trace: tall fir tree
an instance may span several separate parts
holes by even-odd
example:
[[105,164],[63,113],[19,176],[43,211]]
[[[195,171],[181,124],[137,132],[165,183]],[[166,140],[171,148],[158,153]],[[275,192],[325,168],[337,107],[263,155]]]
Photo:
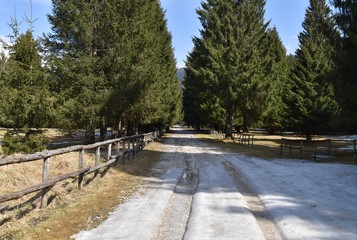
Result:
[[[5,126],[7,122],[7,117],[5,112],[7,107],[7,99],[8,101],[7,92],[8,88],[6,86],[7,78],[9,77],[6,67],[8,59],[7,54],[6,56],[5,51],[1,51],[0,54],[0,92],[3,94],[0,94],[0,124],[1,126]],[[1,41],[0,44],[2,44]]]
[[264,105],[267,95],[266,83],[264,79],[266,75],[266,67],[269,60],[266,56],[268,50],[267,35],[267,27],[268,23],[264,23],[264,11],[265,1],[261,0],[255,0],[251,1],[245,0],[235,1],[210,0],[202,3],[202,8],[197,11],[203,27],[201,34],[201,38],[196,38],[194,51],[199,51],[200,57],[199,64],[194,63],[194,53],[191,54],[191,58],[188,59],[188,71],[193,73],[196,81],[200,82],[192,85],[192,87],[199,86],[206,88],[209,92],[206,94],[207,98],[199,107],[205,110],[211,110],[214,116],[220,118],[223,109],[225,119],[226,133],[226,137],[232,137],[232,131],[233,119],[242,119],[241,123],[245,129],[257,123],[261,120],[264,109]]
[[285,127],[287,124],[286,120],[288,116],[287,109],[286,101],[288,89],[288,84],[289,70],[288,59],[286,55],[286,50],[279,36],[276,28],[268,29],[266,41],[268,41],[269,48],[267,52],[267,56],[269,61],[266,67],[266,82],[267,96],[265,108],[263,114],[262,124],[268,131],[272,133]]
[[156,125],[161,121],[161,128],[175,120],[180,110],[180,96],[170,35],[167,30],[164,13],[157,0],[146,1],[142,0],[127,0],[117,1],[113,0],[73,1],[67,1],[53,0],[53,13],[49,17],[53,33],[47,36],[47,46],[53,56],[48,62],[52,64],[50,68],[54,77],[54,91],[59,93],[60,106],[59,113],[59,122],[70,127],[86,127],[88,133],[92,133],[96,127],[101,127],[104,136],[108,125],[117,128],[124,125],[130,134],[136,132],[138,125]]
[[325,0],[310,0],[310,4],[306,12],[305,18],[302,25],[304,30],[299,35],[299,47],[296,53],[296,63],[291,75],[292,83],[292,100],[291,107],[292,111],[293,127],[305,133],[309,139],[311,134],[321,131],[325,131],[330,129],[339,112],[339,107],[336,101],[333,80],[336,67],[335,61],[338,33],[335,26],[335,23],[330,10]]
[[93,140],[95,128],[99,125],[101,119],[99,114],[103,107],[106,97],[106,87],[102,70],[98,65],[100,58],[98,57],[99,45],[98,32],[100,28],[100,15],[102,8],[100,1],[71,1],[52,0],[52,14],[48,16],[49,21],[52,27],[52,33],[46,36],[45,43],[48,50],[51,54],[47,60],[52,78],[51,80],[53,92],[57,93],[57,124],[61,127],[72,129],[73,128],[86,128],[87,141]]
[[171,41],[171,36],[168,32],[163,10],[157,0],[144,1],[143,0],[123,2],[111,7],[116,12],[121,12],[117,17],[120,24],[116,26],[121,33],[113,43],[114,49],[112,57],[108,58],[106,72],[107,79],[110,79],[111,87],[111,94],[107,105],[110,110],[110,117],[115,126],[121,123],[132,133],[158,127],[162,128],[171,124],[171,120],[176,121],[177,116],[181,111],[180,89],[178,87],[178,81],[176,77],[176,70]]
[[357,91],[357,68],[356,70],[357,62],[356,58],[357,52],[357,0],[331,0],[336,10],[335,16],[339,29],[342,34],[342,50],[338,60],[338,80],[336,83],[338,100],[341,106],[340,125],[340,129],[345,131],[356,132],[357,126],[357,101],[355,94]]
[[223,130],[224,128],[226,119],[225,114],[225,109],[223,108],[221,100],[216,96],[212,94],[214,90],[215,85],[206,77],[202,71],[202,67],[209,65],[207,57],[209,53],[203,44],[202,39],[195,37],[193,39],[194,47],[187,59],[186,64],[186,74],[184,82],[184,104],[185,122],[199,129],[201,125],[208,125],[212,128],[219,130]]
[[11,43],[8,44],[4,42],[5,46],[9,53],[7,57],[3,51],[1,54],[1,67],[0,71],[1,83],[0,124],[18,129],[25,129],[27,133],[30,128],[48,127],[51,121],[53,104],[53,99],[49,92],[49,88],[39,52],[39,46],[38,41],[34,39],[32,31],[33,23],[32,19],[25,19],[29,25],[29,29],[24,33],[20,33],[19,29],[20,25],[17,20],[15,11],[15,15],[9,24],[13,32],[9,35]]

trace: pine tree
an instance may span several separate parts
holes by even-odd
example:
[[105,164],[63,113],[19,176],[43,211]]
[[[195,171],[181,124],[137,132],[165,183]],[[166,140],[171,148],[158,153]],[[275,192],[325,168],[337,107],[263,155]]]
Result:
[[39,44],[34,38],[32,32],[33,23],[32,19],[25,19],[29,25],[29,29],[24,33],[20,33],[19,28],[19,24],[17,20],[15,10],[15,16],[11,18],[9,25],[12,29],[12,33],[9,35],[10,43],[6,43],[2,41],[2,45],[7,49],[10,55],[6,56],[4,52],[1,53],[0,84],[1,91],[0,116],[0,124],[18,129],[26,128],[24,129],[34,128],[47,127],[51,120],[52,104],[53,100],[50,96],[46,79],[45,71],[42,66],[41,58],[39,52]]
[[[266,74],[265,70],[269,60],[264,56],[268,48],[266,38],[267,23],[264,23],[264,11],[265,1],[261,0],[256,0],[250,1],[246,0],[234,1],[210,0],[202,3],[202,8],[198,12],[203,28],[201,32],[201,38],[197,38],[195,45],[203,48],[204,56],[200,57],[203,64],[192,71],[199,75],[197,81],[207,82],[206,86],[210,92],[206,103],[199,107],[208,109],[212,107],[220,112],[220,109],[224,109],[226,132],[226,137],[232,137],[232,130],[233,118],[242,119],[242,123],[244,130],[260,121],[264,110],[264,104],[267,97],[266,85],[264,79]],[[220,117],[221,114],[214,114]]]
[[332,0],[333,4],[337,11],[336,12],[335,16],[339,29],[342,33],[342,48],[338,60],[338,80],[336,83],[338,99],[341,106],[340,126],[341,130],[356,131],[357,127],[357,107],[356,109],[357,101],[355,95],[357,91],[357,68],[356,70],[357,62],[356,58],[357,50],[357,24],[356,20],[357,16],[357,1],[353,0]]
[[53,33],[47,37],[47,45],[53,57],[47,62],[53,64],[50,68],[54,77],[53,90],[59,93],[59,116],[66,116],[58,119],[61,125],[66,125],[71,128],[84,126],[92,135],[95,128],[99,126],[104,136],[108,125],[118,129],[120,125],[125,126],[129,134],[136,132],[138,125],[159,125],[163,127],[172,122],[180,111],[180,93],[177,79],[170,34],[168,33],[163,11],[157,0],[127,0],[117,1],[113,0],[79,1],[65,1],[53,0],[53,14],[48,17],[52,26]]
[[62,127],[71,129],[74,128],[85,128],[87,133],[86,141],[92,141],[94,137],[94,129],[102,123],[102,118],[101,114],[105,105],[108,93],[107,85],[101,65],[103,59],[101,57],[106,48],[100,45],[104,40],[100,38],[101,22],[101,15],[105,6],[101,1],[68,1],[52,0],[53,9],[52,14],[48,16],[50,24],[52,25],[52,33],[45,37],[45,42],[47,50],[52,54],[47,60],[52,78],[52,89],[57,95],[57,124]]
[[214,86],[211,81],[207,81],[208,79],[202,73],[201,69],[208,65],[207,57],[208,53],[206,49],[203,46],[201,39],[197,37],[193,38],[194,48],[188,56],[186,64],[186,74],[184,82],[184,119],[186,123],[199,129],[201,125],[208,125],[212,128],[220,130],[224,128],[226,118],[225,115],[225,111],[219,99],[212,94],[214,90]]
[[307,10],[303,24],[304,31],[299,34],[299,48],[296,53],[296,65],[292,73],[292,91],[293,101],[291,106],[293,110],[292,117],[294,120],[294,125],[297,129],[306,133],[308,138],[313,133],[320,131],[325,131],[331,128],[332,124],[338,113],[339,109],[338,105],[335,99],[335,95],[333,83],[333,75],[336,68],[334,60],[336,52],[336,39],[338,35],[329,7],[324,0],[310,0],[310,4]]
[[141,76],[142,87],[137,91],[138,97],[138,101],[132,101],[130,110],[125,113],[135,125],[139,125],[143,128],[150,126],[154,126],[161,129],[167,127],[173,123],[180,119],[181,105],[181,91],[176,73],[176,62],[174,58],[170,32],[168,32],[164,12],[157,0],[149,1],[138,1],[140,5],[135,11],[133,24],[139,25],[131,27],[140,33],[140,43],[136,45],[136,54],[139,55],[135,63],[138,67],[133,70],[137,72],[136,77]]
[[[2,126],[6,126],[7,124],[7,115],[5,112],[8,105],[7,100],[8,102],[8,94],[7,90],[9,89],[5,85],[8,80],[7,79],[9,76],[7,72],[6,67],[8,59],[8,58],[3,50],[0,54],[0,93],[1,91],[0,98],[0,125]],[[0,43],[1,45],[1,41]]]
[[267,98],[265,108],[263,115],[263,126],[268,129],[269,132],[273,132],[277,130],[281,129],[287,125],[286,121],[287,117],[287,109],[286,100],[287,96],[284,95],[288,92],[288,81],[289,69],[288,60],[286,54],[286,50],[281,41],[276,28],[275,28],[268,30],[266,41],[268,41],[269,49],[266,56],[270,59],[266,69],[266,80]]

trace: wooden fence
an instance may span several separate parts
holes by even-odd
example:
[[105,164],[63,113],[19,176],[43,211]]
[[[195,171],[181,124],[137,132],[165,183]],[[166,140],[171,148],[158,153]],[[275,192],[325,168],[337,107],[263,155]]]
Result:
[[[294,140],[285,138],[281,138],[280,153],[282,156],[285,148],[289,150],[289,156],[292,157],[292,150],[298,150],[300,158],[302,158],[303,152],[312,153],[315,162],[321,155],[328,157],[331,162],[332,158],[332,155],[341,152],[347,152],[353,154],[354,163],[357,163],[357,159],[356,140],[351,141],[337,140],[333,140],[329,139],[325,140]],[[351,146],[350,150],[339,150],[339,145],[343,144]]]
[[[78,178],[78,188],[82,189],[83,177],[87,174],[89,174],[118,163],[122,160],[124,161],[124,156],[134,155],[149,143],[155,140],[159,137],[159,131],[150,133],[137,135],[128,137],[124,137],[110,140],[89,145],[80,145],[64,148],[36,153],[35,154],[16,156],[11,156],[0,159],[0,166],[43,160],[42,175],[42,183],[36,185],[13,193],[0,196],[0,204],[11,200],[15,200],[34,192],[41,191],[41,208],[47,207],[48,200],[46,194],[52,186],[61,181],[71,178]],[[50,165],[50,161],[51,157],[68,153],[72,152],[79,152],[78,163],[78,170],[49,179]],[[85,151],[91,150],[95,149],[95,166],[84,166],[84,155]],[[106,161],[101,164],[100,162],[101,148],[107,148],[107,152]],[[7,208],[2,205],[1,209]]]
[[243,144],[248,144],[249,146],[253,146],[254,144],[254,134],[246,133],[237,133],[239,134],[234,134],[233,137],[234,142],[237,142]]
[[223,133],[221,132],[223,131],[218,131],[210,129],[210,134],[214,136],[214,137],[219,139],[223,139],[225,138],[225,134]]

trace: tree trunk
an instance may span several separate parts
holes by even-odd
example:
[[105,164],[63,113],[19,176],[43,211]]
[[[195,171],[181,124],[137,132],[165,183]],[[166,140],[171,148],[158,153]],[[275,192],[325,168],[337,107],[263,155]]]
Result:
[[127,124],[127,135],[130,136],[135,135],[136,133],[135,129],[135,125],[130,121],[128,121]]
[[225,136],[226,140],[228,138],[232,138],[233,136],[233,130],[232,132],[233,125],[232,127],[233,118],[232,114],[228,114],[226,120],[226,131]]
[[102,122],[100,129],[100,137],[101,141],[103,141],[107,140],[107,125],[105,120],[103,117]]
[[91,129],[87,129],[85,135],[85,144],[90,144],[95,142],[95,130],[90,128]]

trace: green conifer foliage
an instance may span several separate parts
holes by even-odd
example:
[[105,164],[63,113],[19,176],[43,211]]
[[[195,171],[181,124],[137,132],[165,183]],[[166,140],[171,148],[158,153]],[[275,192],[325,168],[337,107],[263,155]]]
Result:
[[286,101],[288,90],[288,82],[289,70],[288,59],[286,55],[286,51],[280,39],[276,28],[268,30],[266,39],[270,47],[267,53],[267,57],[270,59],[266,67],[266,89],[268,89],[266,103],[263,115],[262,124],[269,132],[273,132],[280,129],[284,128],[287,124],[286,120],[288,116]]
[[293,109],[292,115],[293,127],[306,133],[308,137],[315,132],[329,130],[339,111],[339,107],[335,99],[335,92],[333,84],[333,75],[336,68],[334,60],[336,52],[336,39],[338,35],[334,23],[330,10],[325,0],[310,0],[310,5],[307,10],[303,24],[304,31],[299,34],[299,48],[296,53],[296,63],[292,73],[292,92],[293,100],[291,108]]
[[136,59],[137,68],[135,69],[136,73],[133,78],[141,77],[143,84],[137,93],[137,100],[132,100],[130,109],[125,114],[131,121],[143,129],[149,126],[154,126],[161,129],[167,127],[176,122],[180,119],[182,106],[181,91],[176,74],[176,62],[174,58],[171,40],[171,35],[168,31],[163,9],[161,7],[158,1],[153,0],[149,1],[139,1],[141,7],[136,10],[134,24],[139,24],[131,28],[139,31],[140,36],[135,53],[140,56]]
[[0,98],[0,125],[4,126],[8,125],[8,121],[6,112],[7,104],[8,98],[9,100],[8,93],[8,89],[6,85],[5,85],[7,81],[8,82],[7,78],[9,77],[6,67],[8,59],[4,51],[3,50],[0,54],[0,93],[1,91]]
[[52,33],[46,36],[45,43],[48,50],[51,54],[47,61],[51,74],[52,89],[57,95],[57,123],[60,127],[71,128],[85,128],[87,131],[87,140],[93,139],[94,132],[95,128],[99,125],[101,118],[100,114],[104,105],[107,95],[106,83],[104,79],[104,75],[100,65],[99,49],[100,50],[98,33],[100,28],[102,8],[101,1],[71,1],[52,0],[53,9],[52,14],[48,16],[49,21],[52,26]]
[[188,65],[189,71],[196,77],[189,82],[198,81],[190,87],[201,86],[207,88],[206,100],[202,97],[203,102],[199,104],[202,109],[207,112],[211,112],[211,116],[217,116],[216,123],[220,121],[217,119],[222,117],[221,111],[224,111],[226,130],[226,137],[232,137],[232,125],[234,119],[242,119],[241,123],[245,129],[260,122],[265,108],[264,105],[268,96],[266,80],[266,70],[269,60],[266,56],[269,46],[266,40],[267,36],[267,23],[264,23],[264,11],[265,1],[261,0],[252,0],[254,1],[243,0],[235,1],[209,0],[206,2],[202,2],[202,8],[198,12],[203,28],[201,32],[201,38],[195,38],[195,49],[199,49],[200,60],[191,65],[193,55],[188,60]]
[[357,128],[357,98],[355,97],[357,90],[357,61],[356,57],[357,53],[357,0],[332,0],[333,4],[336,9],[335,17],[340,31],[342,32],[342,49],[338,59],[338,76],[336,84],[338,99],[341,106],[340,128],[343,130],[351,131],[355,132]]
[[5,77],[4,80],[4,91],[2,92],[6,97],[2,106],[2,110],[5,114],[4,120],[3,124],[16,128],[33,128],[46,127],[50,123],[53,100],[50,94],[48,84],[46,80],[45,72],[41,65],[41,59],[37,49],[37,44],[32,35],[32,31],[27,31],[26,33],[18,35],[14,40],[13,44],[9,46],[10,54],[9,58],[3,71]]
[[186,64],[186,74],[184,82],[184,119],[186,123],[199,129],[201,125],[205,125],[207,124],[216,129],[222,130],[225,124],[225,111],[222,106],[220,99],[216,97],[211,93],[214,91],[214,86],[202,72],[202,68],[208,65],[207,58],[208,52],[203,46],[201,39],[196,37],[193,39],[194,43],[194,48],[188,57]]
[[107,126],[117,127],[120,123],[127,124],[126,129],[131,133],[136,132],[138,125],[152,125],[164,127],[174,122],[179,118],[181,106],[181,95],[176,74],[175,61],[171,44],[171,37],[168,33],[163,11],[157,0],[109,0],[77,1],[71,0],[67,1],[53,0],[53,11],[49,18],[53,33],[47,36],[46,45],[52,54],[48,61],[53,77],[53,90],[58,93],[58,123],[69,128],[84,127],[92,134],[95,128],[100,127],[105,134]]

